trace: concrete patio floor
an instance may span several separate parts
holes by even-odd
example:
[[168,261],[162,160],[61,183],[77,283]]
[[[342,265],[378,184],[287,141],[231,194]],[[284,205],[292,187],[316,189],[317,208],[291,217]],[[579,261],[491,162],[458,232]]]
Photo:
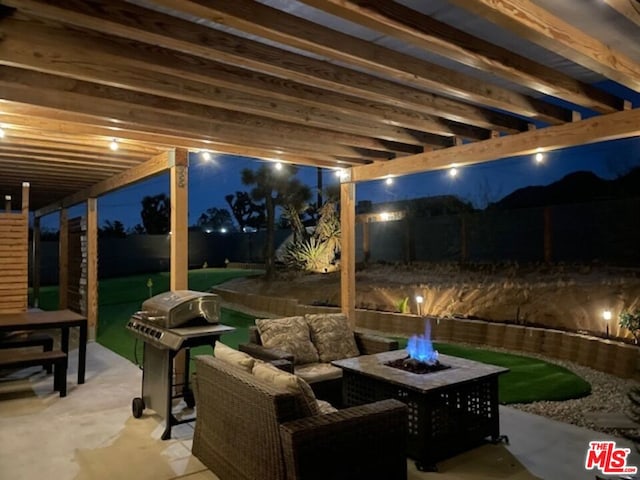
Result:
[[[211,480],[219,478],[191,455],[192,424],[179,425],[173,429],[173,438],[167,441],[159,440],[164,427],[160,419],[147,410],[141,419],[132,418],[130,405],[132,398],[140,394],[141,370],[123,358],[95,343],[88,344],[87,382],[83,385],[76,385],[77,351],[72,352],[70,360],[68,397],[60,398],[52,390],[52,379],[37,368],[28,369],[0,378],[0,477],[15,480],[34,480],[44,478],[90,480],[112,479],[159,480],[181,479],[192,480]],[[583,469],[589,441],[609,439],[599,433],[550,420],[506,407],[500,407],[501,431],[510,437],[510,445],[485,445],[438,464],[439,473],[418,472],[412,461],[408,460],[409,478],[413,480],[524,479],[565,480],[594,479],[596,474]],[[629,442],[615,438],[610,438],[633,449],[628,464],[640,466],[640,456]]]

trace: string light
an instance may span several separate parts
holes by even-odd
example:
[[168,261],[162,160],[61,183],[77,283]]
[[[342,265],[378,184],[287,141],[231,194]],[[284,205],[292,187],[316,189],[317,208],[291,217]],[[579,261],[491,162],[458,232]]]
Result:
[[117,139],[113,138],[109,146],[109,148],[113,151],[117,151],[119,147]]

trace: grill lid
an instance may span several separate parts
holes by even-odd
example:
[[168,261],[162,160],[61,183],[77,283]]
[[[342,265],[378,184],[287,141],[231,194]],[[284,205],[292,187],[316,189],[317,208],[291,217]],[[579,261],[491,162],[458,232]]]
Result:
[[177,290],[165,292],[150,298],[142,303],[142,308],[143,312],[141,312],[147,320],[159,323],[166,328],[172,328],[180,326],[196,318],[201,318],[205,320],[209,323],[218,323],[220,315],[220,304],[218,295],[211,293],[186,290]]

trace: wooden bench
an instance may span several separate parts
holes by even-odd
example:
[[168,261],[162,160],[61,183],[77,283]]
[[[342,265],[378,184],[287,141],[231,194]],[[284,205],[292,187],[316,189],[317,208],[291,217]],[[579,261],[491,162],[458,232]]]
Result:
[[[49,334],[35,332],[37,333],[30,333],[26,335],[22,335],[11,337],[0,337],[0,350],[4,349],[8,349],[28,347],[36,347],[41,346],[44,352],[53,350],[53,339]],[[47,373],[52,373],[52,365],[50,364],[45,366]]]
[[67,392],[67,354],[59,350],[51,350],[40,352],[26,352],[22,351],[6,352],[0,356],[0,368],[24,368],[33,366],[54,367],[54,390],[59,391],[60,397],[65,397]]

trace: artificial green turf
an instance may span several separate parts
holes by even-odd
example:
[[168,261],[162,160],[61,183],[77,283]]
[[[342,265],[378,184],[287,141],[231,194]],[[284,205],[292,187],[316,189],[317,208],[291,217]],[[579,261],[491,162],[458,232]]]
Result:
[[[500,376],[499,381],[499,399],[501,404],[524,403],[546,400],[551,402],[583,397],[591,394],[591,387],[589,383],[574,373],[561,366],[535,358],[451,344],[434,343],[434,348],[440,353],[447,355],[460,357],[480,362],[510,368],[509,372]],[[406,344],[406,339],[399,339],[403,348]]]

